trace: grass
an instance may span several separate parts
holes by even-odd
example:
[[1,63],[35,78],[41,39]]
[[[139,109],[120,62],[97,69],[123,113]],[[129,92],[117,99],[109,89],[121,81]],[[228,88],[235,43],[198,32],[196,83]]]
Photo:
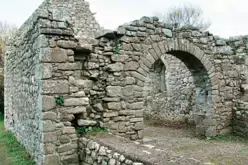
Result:
[[214,137],[212,137],[209,139],[207,140],[212,141],[222,142],[231,143],[241,142],[247,144],[248,144],[248,139],[242,137],[236,136],[233,134],[227,134],[223,135],[218,135]]
[[18,142],[13,134],[9,132],[5,132],[4,129],[4,121],[2,120],[0,120],[0,143],[2,143],[5,147],[6,145],[8,159],[9,159],[12,165],[35,165],[35,163],[32,159],[30,155],[26,152],[25,148]]

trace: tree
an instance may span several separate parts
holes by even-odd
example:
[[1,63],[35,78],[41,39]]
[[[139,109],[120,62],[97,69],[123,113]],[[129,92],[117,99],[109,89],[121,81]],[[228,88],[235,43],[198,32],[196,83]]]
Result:
[[17,27],[13,25],[10,25],[6,23],[0,22],[0,70],[1,68],[0,77],[0,118],[4,111],[4,84],[3,69],[3,57],[5,52],[5,48],[11,37],[13,37],[17,31]]
[[174,25],[172,26],[175,27],[181,27],[186,26],[195,27],[201,30],[206,30],[210,27],[211,23],[209,21],[205,21],[203,15],[204,14],[202,9],[200,7],[194,6],[190,4],[186,4],[182,6],[174,6],[170,7],[166,13],[158,13],[156,14],[160,19],[161,20],[166,23]]
[[0,22],[0,52],[1,60],[3,56],[5,51],[5,48],[7,44],[11,37],[12,38],[14,36],[17,31],[17,27],[15,25],[11,25],[4,22]]

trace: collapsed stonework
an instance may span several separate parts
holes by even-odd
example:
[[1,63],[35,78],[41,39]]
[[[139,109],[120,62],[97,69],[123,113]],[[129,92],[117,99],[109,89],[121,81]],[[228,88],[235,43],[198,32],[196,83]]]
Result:
[[[113,134],[120,135],[134,140],[143,138],[144,115],[152,118],[166,120],[171,117],[189,115],[195,123],[197,135],[213,136],[233,130],[244,136],[247,129],[243,127],[246,117],[237,117],[247,113],[240,111],[241,104],[247,102],[247,51],[248,47],[247,36],[231,38],[227,40],[214,36],[208,32],[204,32],[191,28],[174,29],[171,25],[164,24],[155,17],[144,17],[121,26],[115,31],[101,31],[99,26],[89,8],[89,4],[83,0],[46,0],[23,25],[7,51],[5,58],[5,127],[14,133],[35,159],[38,164],[76,164],[80,161],[78,155],[78,138],[76,134],[76,128],[83,126],[90,127],[98,124],[102,127],[109,128]],[[65,99],[63,105],[56,104],[56,99],[59,96]]]

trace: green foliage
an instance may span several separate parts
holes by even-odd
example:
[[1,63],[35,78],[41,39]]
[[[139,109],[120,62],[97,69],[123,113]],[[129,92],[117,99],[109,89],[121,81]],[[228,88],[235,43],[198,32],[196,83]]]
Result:
[[62,96],[57,96],[56,99],[56,103],[59,105],[63,105],[64,103],[64,97]]
[[230,133],[231,134],[218,135],[214,137],[211,137],[207,140],[214,141],[223,142],[227,143],[238,142],[243,142],[247,144],[248,140],[247,138],[239,137],[241,136],[236,136]]
[[82,126],[84,127],[80,127],[77,131],[77,134],[82,135],[87,134],[91,134],[104,133],[108,133],[109,132],[107,128],[94,127],[92,128],[91,129],[85,126]]
[[[9,132],[4,132],[4,124],[3,120],[1,121],[0,122],[0,146],[1,144],[5,146],[6,146],[7,150],[7,155],[12,164],[13,165],[35,165],[34,159],[33,161],[31,157],[26,151],[24,147],[18,142],[13,134]],[[1,161],[0,163],[1,165]]]
[[2,112],[0,112],[0,120],[4,120],[4,113]]
[[115,40],[114,45],[114,53],[116,56],[120,55],[120,45],[118,40]]

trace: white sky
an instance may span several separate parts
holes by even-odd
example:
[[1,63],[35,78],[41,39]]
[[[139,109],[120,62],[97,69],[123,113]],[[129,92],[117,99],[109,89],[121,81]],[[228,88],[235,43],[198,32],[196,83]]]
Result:
[[[198,6],[202,8],[207,19],[211,20],[212,24],[209,31],[215,35],[220,35],[221,37],[225,37],[248,34],[248,20],[246,20],[248,16],[248,9],[247,11],[248,1],[246,0],[89,0],[92,12],[96,12],[96,18],[100,25],[108,29],[114,29],[118,27],[118,25],[137,19],[141,18],[143,16],[151,16],[155,14],[153,13],[166,11],[166,9],[172,5],[177,5],[186,3],[190,3]],[[15,24],[19,26],[28,18],[37,7],[41,4],[42,0],[0,0],[0,21],[6,21],[11,24]]]

